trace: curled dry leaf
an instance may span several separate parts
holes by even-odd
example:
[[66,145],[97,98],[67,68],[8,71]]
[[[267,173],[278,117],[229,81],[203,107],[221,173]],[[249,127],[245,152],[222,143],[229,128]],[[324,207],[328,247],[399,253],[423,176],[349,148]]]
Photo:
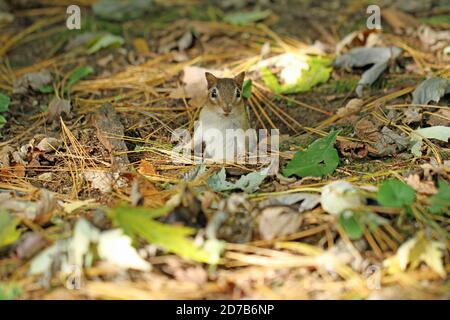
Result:
[[28,232],[23,235],[20,241],[17,246],[16,251],[17,256],[21,259],[27,259],[31,257],[41,250],[46,246],[48,241],[38,232]]
[[379,31],[376,29],[370,29],[366,28],[358,31],[354,31],[348,34],[337,43],[335,51],[337,55],[338,54],[342,53],[345,49],[355,47],[372,47],[376,44],[381,45],[379,37]]
[[217,77],[224,77],[224,72],[219,70],[207,69],[195,66],[188,66],[183,69],[183,76],[182,81],[184,85],[182,88],[178,88],[171,92],[170,97],[175,99],[186,98],[191,98],[195,100],[201,99],[207,91],[207,82],[205,77],[205,73],[209,72],[213,74]]
[[260,211],[259,224],[258,230],[261,237],[265,240],[270,240],[286,235],[296,232],[302,224],[302,216],[299,212],[294,210],[287,206],[270,206],[265,208]]
[[167,53],[172,50],[176,49],[180,51],[184,51],[192,46],[194,42],[194,36],[191,30],[174,30],[169,33],[164,37],[159,40],[158,49],[158,53]]
[[52,74],[47,70],[45,69],[38,72],[30,73],[26,74],[19,78],[14,82],[13,89],[13,94],[25,94],[31,89],[35,91],[39,90],[41,88],[46,85],[50,84],[52,81]]
[[413,188],[419,193],[423,194],[432,195],[436,194],[438,191],[433,181],[431,180],[421,180],[420,176],[417,174],[410,174],[406,180],[406,183]]
[[17,214],[17,216],[36,222],[38,224],[44,224],[48,222],[57,208],[56,198],[55,198],[53,193],[45,189],[41,189],[39,193],[40,200],[36,202],[32,201],[18,200],[14,200],[10,194],[4,194],[0,199],[0,208],[8,210]]
[[239,243],[249,242],[252,238],[254,219],[251,213],[254,209],[253,204],[249,202],[243,194],[238,194],[234,193],[229,197],[220,201],[218,205],[218,209],[211,219],[209,220],[206,228],[209,239],[222,239],[228,242]]
[[162,267],[163,271],[173,276],[177,281],[186,282],[192,282],[201,285],[206,283],[208,279],[208,274],[205,269],[198,265],[192,265],[192,263],[182,260],[177,257],[166,257],[168,258],[164,261],[168,264]]
[[421,25],[418,30],[419,37],[424,46],[429,48],[433,51],[439,50],[447,46],[450,40],[450,30],[437,31],[433,30],[430,26],[425,25]]
[[37,145],[36,148],[41,151],[46,152],[51,152],[56,150],[60,147],[62,143],[59,139],[51,137],[46,137],[40,141]]
[[129,160],[126,153],[128,149],[123,139],[119,138],[124,136],[124,128],[119,117],[111,104],[105,104],[96,112],[92,119],[93,126],[96,128],[96,134],[98,139],[101,143],[108,151],[111,157],[111,163],[114,170],[122,170],[129,165]]
[[421,109],[414,107],[409,107],[411,108],[407,108],[404,112],[404,117],[405,115],[404,121],[406,124],[410,124],[415,122],[419,122],[421,121],[423,116],[421,112]]
[[368,147],[366,144],[358,142],[350,141],[343,141],[339,142],[339,149],[342,154],[347,157],[350,157],[356,159],[361,159],[367,156],[368,154]]
[[179,196],[179,203],[174,209],[174,210],[167,215],[164,220],[165,223],[174,224],[179,224],[191,227],[197,228],[201,228],[206,226],[207,219],[202,209],[201,202],[191,188],[185,186]]
[[40,199],[36,211],[34,221],[39,224],[42,225],[48,222],[52,217],[54,212],[57,208],[57,202],[54,193],[51,192],[45,189],[40,189]]
[[409,138],[403,134],[399,134],[388,128],[388,127],[384,126],[381,130],[378,141],[375,141],[374,146],[377,150],[377,155],[380,156],[394,155],[404,150],[408,147],[409,143]]
[[448,108],[442,108],[432,114],[427,121],[428,124],[432,126],[450,126],[450,109]]
[[450,93],[450,80],[438,77],[433,77],[423,81],[423,82],[419,84],[412,94],[413,98],[412,104],[418,104],[425,105],[432,101],[438,103],[442,97],[446,94]]
[[117,172],[90,171],[85,171],[83,174],[84,178],[91,183],[91,187],[105,193],[109,193],[115,188],[121,188],[127,186],[127,181]]
[[379,138],[379,130],[377,125],[373,122],[367,118],[362,118],[356,123],[354,128],[355,132],[355,133],[359,138],[363,140],[367,140],[373,142],[377,141]]
[[298,192],[300,193],[293,193],[284,195],[272,196],[266,200],[261,202],[259,205],[260,208],[263,208],[267,206],[281,205],[290,206],[300,203],[298,207],[298,212],[302,212],[313,209],[315,207],[320,203],[320,196],[316,194],[312,193]]
[[422,156],[422,152],[421,150],[423,142],[423,138],[436,139],[441,141],[446,142],[450,139],[450,127],[442,126],[433,126],[435,127],[419,128],[411,132],[410,138],[411,144],[411,150],[412,154],[418,157]]
[[48,110],[48,120],[53,121],[58,120],[64,113],[67,117],[71,115],[71,105],[70,101],[56,97],[49,103]]
[[357,86],[356,91],[358,97],[362,97],[364,87],[369,86],[376,81],[383,71],[386,70],[390,62],[398,57],[402,51],[400,48],[391,46],[392,47],[379,47],[369,48],[361,47],[355,48],[343,55],[336,58],[333,65],[346,69],[357,67],[363,67],[369,65],[373,66],[364,72]]
[[345,107],[342,107],[337,110],[336,115],[340,120],[341,118],[344,122],[348,117],[357,113],[361,110],[363,104],[363,100],[362,99],[354,98],[356,99],[351,99],[346,105]]
[[156,175],[157,173],[153,165],[150,161],[146,160],[142,160],[140,163],[139,169],[138,170],[141,174],[149,176]]

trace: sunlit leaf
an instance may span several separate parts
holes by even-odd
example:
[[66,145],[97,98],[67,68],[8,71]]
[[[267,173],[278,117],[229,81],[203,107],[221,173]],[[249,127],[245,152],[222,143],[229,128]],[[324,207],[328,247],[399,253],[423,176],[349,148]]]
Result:
[[431,240],[426,238],[423,232],[419,232],[415,237],[408,240],[400,246],[395,255],[385,260],[383,264],[387,269],[389,273],[394,274],[407,270],[408,266],[412,270],[418,267],[420,263],[424,262],[426,264],[443,278],[446,278],[446,272],[443,263],[443,252],[445,249],[445,244],[441,242]]
[[[265,67],[260,70],[261,71],[262,79],[267,87],[274,91],[277,94],[285,94],[310,91],[311,88],[321,83],[325,83],[329,79],[332,69],[330,60],[322,57],[307,57],[305,61],[306,63],[306,68],[301,67],[302,63],[298,63],[298,76],[294,82],[281,84],[277,78],[269,69]],[[292,71],[292,66],[288,68]]]
[[121,206],[111,211],[111,217],[116,225],[120,226],[128,236],[134,239],[139,237],[143,238],[151,244],[157,245],[168,251],[176,254],[184,258],[206,263],[216,264],[218,260],[216,256],[207,251],[203,248],[199,247],[188,237],[195,233],[194,229],[186,227],[173,225],[168,225],[151,219],[169,213],[173,209],[169,207],[163,207],[156,209],[137,208]]
[[96,38],[93,42],[89,47],[87,51],[88,54],[92,54],[102,49],[113,46],[120,46],[124,43],[124,39],[122,37],[110,34],[103,34]]
[[18,284],[14,283],[0,283],[0,300],[12,300],[16,298],[21,295],[22,291],[22,289]]
[[0,211],[0,248],[7,245],[14,243],[20,236],[20,231],[16,229],[20,222],[20,219],[11,215],[5,211]]

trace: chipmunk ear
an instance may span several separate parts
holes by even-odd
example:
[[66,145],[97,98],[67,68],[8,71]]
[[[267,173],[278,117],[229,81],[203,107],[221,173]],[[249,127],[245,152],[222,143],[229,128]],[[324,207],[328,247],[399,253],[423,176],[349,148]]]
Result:
[[242,88],[245,76],[245,71],[242,72],[238,74],[238,75],[234,77],[234,81],[237,83],[240,88]]
[[216,77],[212,74],[208,72],[205,72],[205,76],[207,81],[208,89],[209,89],[214,86],[217,82],[217,77]]

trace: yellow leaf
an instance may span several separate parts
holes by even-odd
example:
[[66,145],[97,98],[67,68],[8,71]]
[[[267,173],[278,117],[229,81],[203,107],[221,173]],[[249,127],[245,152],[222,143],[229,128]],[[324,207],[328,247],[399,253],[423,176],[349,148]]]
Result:
[[416,268],[423,262],[444,279],[446,276],[446,272],[443,265],[443,251],[445,248],[445,244],[437,241],[433,241],[426,238],[423,232],[419,232],[415,237],[402,244],[395,255],[387,259],[382,264],[387,268],[388,272],[392,274],[404,271],[409,267],[410,271]]

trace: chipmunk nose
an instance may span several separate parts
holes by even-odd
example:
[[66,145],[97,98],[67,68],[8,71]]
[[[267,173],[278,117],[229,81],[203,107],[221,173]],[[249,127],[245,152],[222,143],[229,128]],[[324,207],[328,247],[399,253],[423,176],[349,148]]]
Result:
[[231,106],[227,105],[229,106],[225,106],[223,109],[223,111],[226,116],[230,114],[231,112]]

